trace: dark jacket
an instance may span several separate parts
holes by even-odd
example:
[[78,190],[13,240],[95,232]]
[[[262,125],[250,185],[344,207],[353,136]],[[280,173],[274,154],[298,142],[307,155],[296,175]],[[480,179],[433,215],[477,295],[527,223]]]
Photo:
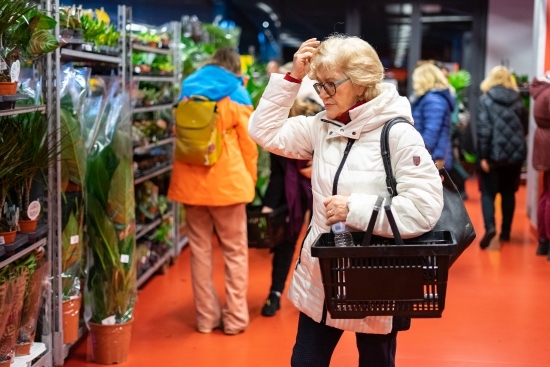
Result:
[[413,102],[412,107],[412,113],[415,127],[420,133],[428,150],[431,154],[434,160],[445,159],[445,168],[450,169],[452,166],[452,148],[450,134],[451,115],[455,105],[455,101],[448,89],[442,90],[434,90],[428,92]]
[[525,136],[527,131],[528,117],[527,112],[521,100],[518,92],[500,85],[493,87],[485,94],[480,97],[478,107],[477,130],[478,160],[487,159],[491,165],[501,165],[522,164],[526,157],[526,147]]
[[543,171],[550,171],[550,79],[540,80],[535,78],[530,86],[530,93],[534,100],[534,117],[537,127],[534,133],[533,154],[532,162],[535,169]]

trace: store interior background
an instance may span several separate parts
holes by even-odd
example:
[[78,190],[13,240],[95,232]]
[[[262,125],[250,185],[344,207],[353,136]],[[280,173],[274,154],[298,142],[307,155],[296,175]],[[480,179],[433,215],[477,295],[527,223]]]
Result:
[[[546,0],[455,0],[392,2],[381,0],[348,0],[344,2],[332,1],[302,0],[299,7],[293,0],[163,0],[161,6],[149,0],[126,0],[125,4],[132,7],[134,20],[139,23],[158,25],[174,20],[174,14],[196,15],[199,20],[206,22],[230,20],[242,28],[239,50],[242,54],[252,53],[263,62],[278,59],[284,62],[291,61],[293,54],[302,41],[312,37],[323,38],[334,32],[341,32],[359,36],[371,43],[379,53],[385,67],[389,70],[404,68],[410,76],[418,59],[432,59],[456,64],[471,73],[473,87],[469,87],[468,96],[469,101],[476,101],[481,93],[477,87],[491,68],[497,65],[505,65],[518,75],[527,75],[530,80],[543,72],[545,21]],[[538,174],[528,163],[527,182],[527,214],[535,227],[538,195]],[[111,14],[116,14],[117,3],[94,0],[83,0],[83,7],[103,7]],[[470,107],[472,114],[471,128],[465,139],[466,148],[472,149],[475,145],[475,102]],[[409,82],[399,86],[402,94],[410,94]],[[531,117],[529,141],[533,140],[534,121]]]

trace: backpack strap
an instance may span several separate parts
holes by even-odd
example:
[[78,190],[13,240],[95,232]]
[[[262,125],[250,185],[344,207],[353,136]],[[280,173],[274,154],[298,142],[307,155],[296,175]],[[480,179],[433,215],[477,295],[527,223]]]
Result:
[[391,159],[389,145],[389,131],[395,124],[400,123],[411,123],[405,119],[401,117],[397,117],[386,122],[382,130],[380,139],[380,143],[382,159],[384,166],[386,174],[386,183],[387,189],[391,197],[397,196],[397,183],[395,178],[393,172],[391,164]]

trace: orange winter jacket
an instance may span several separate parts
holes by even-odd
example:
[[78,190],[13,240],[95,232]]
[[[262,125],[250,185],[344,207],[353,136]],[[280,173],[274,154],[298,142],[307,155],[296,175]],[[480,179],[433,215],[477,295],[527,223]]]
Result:
[[224,144],[222,152],[217,162],[212,166],[201,166],[188,164],[175,160],[168,195],[169,199],[189,205],[222,206],[251,202],[255,195],[255,185],[257,177],[257,163],[258,151],[257,146],[248,135],[248,120],[253,110],[250,98],[242,85],[242,81],[233,74],[218,66],[209,65],[192,74],[184,81],[182,91],[182,98],[187,98],[192,95],[201,95],[218,102],[219,123],[224,134]]

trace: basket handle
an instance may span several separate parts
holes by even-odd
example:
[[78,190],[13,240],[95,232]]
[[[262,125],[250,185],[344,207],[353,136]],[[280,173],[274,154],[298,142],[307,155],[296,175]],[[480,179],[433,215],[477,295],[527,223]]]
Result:
[[386,203],[384,207],[385,213],[386,211],[386,216],[391,227],[395,242],[396,245],[404,245],[404,243],[401,236],[395,221],[391,208],[392,197],[388,197]]
[[361,246],[369,246],[371,243],[371,241],[375,224],[381,207],[383,202],[384,198],[379,196],[373,208],[373,212],[372,212],[370,220]]

